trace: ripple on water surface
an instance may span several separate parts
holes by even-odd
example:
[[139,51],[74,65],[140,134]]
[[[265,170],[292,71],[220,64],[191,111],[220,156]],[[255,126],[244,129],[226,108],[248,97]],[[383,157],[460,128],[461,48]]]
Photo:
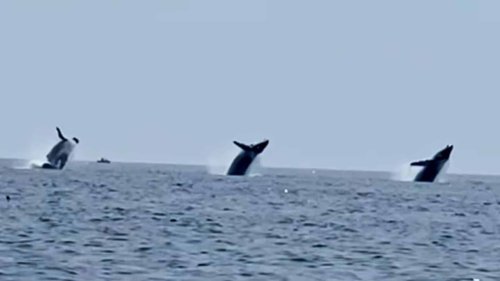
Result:
[[391,181],[389,175],[374,173],[290,170],[268,170],[259,177],[244,178],[209,175],[202,168],[184,166],[115,164],[105,166],[76,163],[63,172],[21,170],[11,169],[12,164],[4,160],[0,176],[0,186],[5,200],[0,201],[1,220],[0,237],[0,280],[398,280],[495,280],[500,274],[498,263],[500,254],[500,178],[454,176],[446,184],[421,184]]

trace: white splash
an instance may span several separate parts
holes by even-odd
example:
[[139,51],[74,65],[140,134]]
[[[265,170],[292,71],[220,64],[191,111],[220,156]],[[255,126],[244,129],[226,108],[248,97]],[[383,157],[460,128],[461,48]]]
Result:
[[408,163],[402,165],[398,168],[392,173],[391,178],[392,180],[410,182],[414,180],[417,174],[421,171],[422,167],[420,167],[412,166]]
[[228,172],[229,167],[233,160],[233,159],[241,152],[234,148],[236,147],[232,147],[225,150],[215,150],[213,154],[208,157],[206,168],[208,172],[213,175],[224,175]]
[[247,174],[250,177],[255,177],[262,176],[263,172],[263,168],[260,156],[257,156],[252,163],[248,169]]
[[449,182],[448,181],[446,176],[450,165],[450,161],[447,161],[445,165],[443,167],[439,173],[436,178],[436,182],[443,183]]
[[[53,134],[45,136],[40,137],[39,133],[35,133],[31,140],[33,140],[27,149],[25,153],[27,160],[16,161],[12,168],[15,169],[30,169],[42,166],[45,162],[45,156],[50,150],[57,140],[55,139]],[[57,138],[57,135],[54,136]]]

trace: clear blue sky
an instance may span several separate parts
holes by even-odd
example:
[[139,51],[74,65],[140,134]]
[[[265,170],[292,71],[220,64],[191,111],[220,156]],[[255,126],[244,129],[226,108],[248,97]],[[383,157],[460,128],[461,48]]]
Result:
[[94,160],[103,155],[114,160],[197,164],[207,164],[215,152],[237,152],[231,140],[251,142],[268,138],[272,141],[261,160],[267,166],[312,167],[348,169],[391,170],[403,163],[428,157],[447,144],[456,145],[450,171],[461,173],[500,173],[500,81],[499,77],[500,63],[500,1],[441,1],[431,0],[409,1],[350,1],[236,0],[106,1],[6,1],[0,1],[0,126],[2,133],[0,157],[32,158],[35,151],[43,157],[56,139],[55,126],[59,125],[68,136],[77,136],[82,140],[75,159]]

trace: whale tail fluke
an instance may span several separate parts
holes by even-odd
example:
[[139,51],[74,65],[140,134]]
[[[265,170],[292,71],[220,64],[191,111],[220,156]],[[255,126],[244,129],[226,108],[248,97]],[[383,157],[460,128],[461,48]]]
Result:
[[262,142],[257,144],[247,145],[236,141],[232,142],[243,150],[249,152],[251,151],[257,154],[258,154],[262,153],[269,143],[269,140],[265,140]]

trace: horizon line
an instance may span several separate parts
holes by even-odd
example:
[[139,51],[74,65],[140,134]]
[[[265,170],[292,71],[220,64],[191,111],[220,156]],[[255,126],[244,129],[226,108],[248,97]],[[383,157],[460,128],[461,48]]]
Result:
[[[327,171],[346,172],[357,172],[380,173],[384,173],[391,174],[394,172],[392,171],[383,170],[357,169],[327,168],[301,167],[274,166],[267,166],[261,166],[266,169],[277,169],[300,170]],[[180,163],[158,162],[153,161],[149,162],[140,160],[128,160],[126,161],[118,160],[116,161],[111,161],[111,163],[126,164],[132,164],[155,165],[185,166],[196,167],[206,167],[210,165],[188,163]],[[486,176],[491,177],[500,176],[500,174],[484,173],[458,173],[455,172],[451,173],[446,173],[450,175],[461,176]],[[2,160],[15,161],[31,161],[30,159],[16,158],[6,158],[0,157],[0,161]],[[74,160],[71,162],[90,163],[96,163],[97,160],[80,159],[78,160]],[[225,167],[221,165],[219,165],[214,167]]]

